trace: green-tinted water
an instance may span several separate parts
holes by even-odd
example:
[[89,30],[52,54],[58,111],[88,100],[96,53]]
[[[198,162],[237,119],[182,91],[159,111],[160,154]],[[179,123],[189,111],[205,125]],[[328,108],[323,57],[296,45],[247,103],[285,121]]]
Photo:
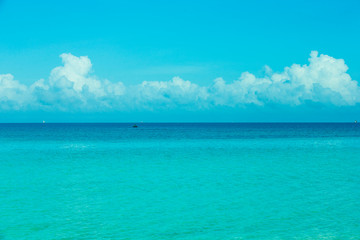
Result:
[[138,129],[131,128],[132,124],[1,124],[0,131],[0,239],[360,239],[360,127],[353,124],[140,124]]

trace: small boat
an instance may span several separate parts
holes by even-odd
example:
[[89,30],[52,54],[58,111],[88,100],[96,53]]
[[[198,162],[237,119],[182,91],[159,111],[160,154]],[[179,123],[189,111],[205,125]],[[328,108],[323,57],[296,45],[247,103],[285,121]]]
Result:
[[357,123],[357,120],[355,120],[355,123]]
[[139,127],[135,124],[131,127],[135,128]]

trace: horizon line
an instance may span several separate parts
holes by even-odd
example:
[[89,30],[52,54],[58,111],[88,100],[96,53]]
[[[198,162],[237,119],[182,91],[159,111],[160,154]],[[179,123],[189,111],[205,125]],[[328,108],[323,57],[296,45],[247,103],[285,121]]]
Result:
[[229,121],[217,122],[209,122],[201,121],[197,122],[197,121],[174,122],[168,121],[170,122],[156,122],[148,121],[150,122],[140,121],[134,121],[130,122],[126,121],[128,122],[0,122],[0,124],[136,124],[188,124],[201,124],[205,123],[218,124],[230,123],[228,124],[235,123],[243,124],[252,123],[260,123],[258,124],[265,123],[356,123],[354,124],[358,123],[354,121],[333,121],[335,122],[327,121],[329,122],[321,121],[302,121],[298,122],[294,121],[267,121],[269,122],[263,121],[255,121],[233,122]]

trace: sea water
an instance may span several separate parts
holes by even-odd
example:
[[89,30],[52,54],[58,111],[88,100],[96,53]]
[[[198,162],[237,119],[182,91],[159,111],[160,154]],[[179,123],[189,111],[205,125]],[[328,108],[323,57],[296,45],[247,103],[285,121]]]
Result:
[[210,239],[360,239],[360,124],[350,123],[188,123],[184,124],[168,123],[139,123],[137,129],[130,124],[47,124],[0,124],[0,239]]

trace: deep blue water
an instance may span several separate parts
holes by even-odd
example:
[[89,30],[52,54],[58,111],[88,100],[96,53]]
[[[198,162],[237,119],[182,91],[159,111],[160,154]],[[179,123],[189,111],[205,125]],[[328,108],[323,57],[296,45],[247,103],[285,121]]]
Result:
[[360,124],[348,123],[145,123],[139,123],[136,129],[130,123],[102,124],[47,124],[0,124],[0,239],[360,239]]

